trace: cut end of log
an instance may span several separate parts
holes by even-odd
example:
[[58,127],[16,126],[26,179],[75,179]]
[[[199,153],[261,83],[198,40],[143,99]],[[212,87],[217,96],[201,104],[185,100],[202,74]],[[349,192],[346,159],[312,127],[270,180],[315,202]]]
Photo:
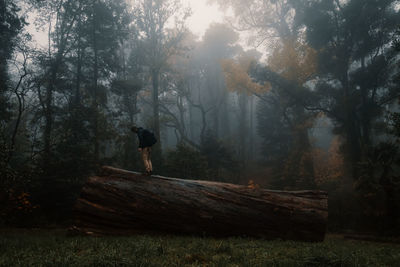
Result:
[[146,176],[140,173],[104,166],[98,176],[89,177],[74,208],[74,231],[88,235],[155,233],[163,233],[220,236],[248,236],[269,239],[277,238],[307,241],[323,241],[325,234],[328,214],[327,207],[327,193],[323,191],[277,191],[219,182],[180,179],[154,175]]

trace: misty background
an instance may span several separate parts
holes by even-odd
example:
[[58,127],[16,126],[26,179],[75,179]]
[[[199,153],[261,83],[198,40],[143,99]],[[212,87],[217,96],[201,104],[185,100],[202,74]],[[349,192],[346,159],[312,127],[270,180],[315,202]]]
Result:
[[129,170],[143,171],[137,137],[129,129],[135,124],[153,131],[159,140],[153,149],[152,157],[155,174],[182,178],[221,181],[278,190],[326,190],[329,194],[329,230],[334,231],[353,229],[391,234],[399,231],[400,198],[399,157],[400,118],[398,109],[399,93],[399,0],[215,0],[207,1],[143,0],[134,1],[116,0],[0,0],[1,37],[0,60],[0,199],[1,225],[32,226],[54,224],[68,224],[74,203],[86,178],[104,164]]

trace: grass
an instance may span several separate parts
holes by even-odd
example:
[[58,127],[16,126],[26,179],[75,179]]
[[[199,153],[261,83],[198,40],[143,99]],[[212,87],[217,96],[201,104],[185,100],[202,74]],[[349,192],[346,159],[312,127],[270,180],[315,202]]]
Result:
[[309,243],[277,240],[271,241],[247,238],[236,238],[222,239],[195,237],[138,235],[129,237],[103,237],[67,236],[65,230],[0,230],[0,266],[400,266],[400,244],[379,243],[360,241],[345,240],[337,236],[328,236],[323,243]]

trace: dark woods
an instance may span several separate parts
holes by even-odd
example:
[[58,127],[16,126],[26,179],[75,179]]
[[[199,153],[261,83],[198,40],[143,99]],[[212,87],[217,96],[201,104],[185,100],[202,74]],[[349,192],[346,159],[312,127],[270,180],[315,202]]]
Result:
[[[400,138],[399,87],[400,17],[397,0],[298,1],[214,0],[222,9],[231,7],[235,15],[230,22],[234,29],[224,24],[211,24],[200,41],[185,25],[191,13],[175,0],[144,0],[129,2],[122,0],[61,1],[3,0],[0,4],[1,35],[0,61],[0,199],[1,225],[29,226],[68,222],[73,204],[86,177],[105,164],[131,170],[143,170],[136,139],[129,129],[136,124],[152,130],[159,141],[153,149],[154,172],[161,175],[192,179],[216,180],[272,189],[321,189],[329,192],[329,226],[332,231],[348,229],[392,234],[400,232],[400,209],[399,144]],[[260,45],[257,50],[247,50],[240,45],[239,33],[246,29],[252,36],[251,45]],[[34,26],[42,31],[40,46],[31,37]]]

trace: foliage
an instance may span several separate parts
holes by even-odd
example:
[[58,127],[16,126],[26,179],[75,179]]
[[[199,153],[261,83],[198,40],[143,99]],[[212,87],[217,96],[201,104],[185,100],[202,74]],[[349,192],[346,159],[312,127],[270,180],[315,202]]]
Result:
[[285,0],[210,0],[210,2],[214,2],[224,9],[231,8],[234,14],[234,16],[230,19],[230,23],[234,25],[235,28],[245,31],[252,31],[248,41],[256,46],[259,46],[264,43],[272,44],[282,38],[287,38],[295,35],[296,29],[292,23],[294,11],[291,4],[291,1]]
[[[300,97],[305,97],[297,87],[289,88],[273,85],[270,91],[262,97],[263,101],[259,102],[257,114],[258,123],[258,131],[263,140],[262,147],[265,158],[274,168],[274,175],[272,184],[281,188],[310,188],[314,187],[314,171],[311,146],[308,134],[309,129],[313,126],[313,122],[316,114],[305,111],[303,104],[297,99]],[[295,85],[300,86],[309,81],[316,71],[316,52],[307,46],[293,39],[283,41],[282,45],[277,46],[269,60],[270,68]]]
[[[154,165],[159,168],[162,162],[159,106],[160,106],[160,82],[161,76],[168,67],[168,62],[172,56],[180,53],[181,43],[186,33],[185,22],[190,14],[190,10],[183,8],[179,0],[139,0],[135,5],[134,12],[135,18],[134,22],[137,29],[138,34],[141,38],[142,42],[141,50],[143,54],[144,61],[144,65],[149,68],[149,76],[151,77],[152,97],[152,129],[159,140],[154,146],[153,152],[154,156]],[[167,23],[175,23],[175,27],[171,29]]]
[[[40,206],[32,202],[32,197],[29,192],[21,191],[14,191],[14,189],[10,189],[1,197],[5,199],[3,199],[3,204],[0,210],[0,226],[8,225],[12,225],[24,227],[32,225],[36,218],[35,219],[31,218],[38,215],[35,214]],[[2,191],[0,194],[4,194]]]
[[208,131],[203,140],[202,140],[200,152],[206,157],[207,161],[207,165],[209,169],[209,179],[214,180],[226,181],[227,177],[231,182],[236,178],[234,174],[238,175],[240,170],[240,166],[234,156],[234,153],[228,145],[223,143],[222,141],[216,138],[212,131]]
[[328,152],[321,149],[315,149],[313,153],[314,160],[315,178],[317,185],[328,184],[326,183],[338,181],[344,177],[345,173],[345,167],[343,155],[340,150],[341,144],[339,136],[335,136],[332,140]]
[[[108,163],[108,165],[113,164],[124,169],[131,170],[138,170],[142,164],[141,155],[137,152],[138,146],[138,142],[136,134],[130,132],[124,133],[115,135],[115,151],[111,163]],[[132,126],[130,125],[126,125],[125,130]]]
[[381,231],[398,231],[400,219],[400,196],[400,178],[395,168],[398,168],[399,158],[398,147],[390,142],[382,142],[370,149],[366,158],[359,163],[358,167],[360,171],[359,179],[355,183],[355,187],[359,201],[361,202],[361,208],[364,216],[377,227]]
[[277,99],[270,103],[266,103],[260,102],[257,108],[258,129],[259,135],[263,138],[262,147],[262,151],[264,158],[268,161],[274,161],[278,162],[284,159],[288,154],[290,150],[291,134],[290,126],[285,119],[284,115],[285,111]]
[[[32,54],[27,64],[32,73],[29,79],[21,76],[24,92],[20,93],[22,110],[15,107],[14,114],[21,115],[21,126],[17,130],[13,157],[6,160],[0,171],[7,174],[2,182],[7,183],[4,190],[30,194],[31,203],[40,204],[40,212],[45,214],[50,219],[65,219],[70,217],[73,204],[82,184],[82,178],[92,172],[100,161],[93,160],[96,149],[95,140],[103,142],[96,150],[106,157],[105,141],[111,139],[112,125],[107,108],[107,100],[109,83],[107,79],[115,73],[119,67],[117,54],[121,40],[126,37],[129,20],[125,1],[28,1],[39,15],[35,22],[36,26],[47,25],[49,46],[47,51],[31,47],[24,51],[21,46],[18,52],[23,55],[28,51]],[[8,196],[8,204],[4,207],[9,215],[9,223],[16,223],[12,209],[19,211],[14,201]],[[12,149],[14,145],[5,140],[5,148]],[[6,126],[10,129],[16,121],[13,120]],[[96,15],[102,17],[93,26]],[[20,220],[28,223],[34,221],[22,219],[18,214]]]
[[1,201],[0,210],[0,227],[6,225],[27,226],[32,224],[35,219],[31,217],[36,215],[37,211],[40,207],[30,192],[34,191],[31,182],[36,175],[35,171],[24,166],[17,170],[8,164],[5,159],[8,155],[7,150],[1,147],[0,152],[0,203]]
[[399,143],[400,126],[399,113],[390,111],[386,119],[388,128],[386,129],[387,133],[386,140],[382,141],[371,147],[367,155],[358,165],[360,176],[358,180],[356,180],[354,185],[357,193],[358,200],[360,201],[363,215],[369,221],[375,222],[381,231],[389,230],[394,231],[399,231],[400,215],[400,182],[399,168],[400,164]]
[[164,166],[166,175],[186,179],[197,179],[206,180],[208,177],[208,165],[206,157],[196,150],[184,144],[177,144],[176,149],[166,152]]
[[2,43],[0,50],[0,130],[3,130],[3,122],[8,121],[11,114],[10,110],[10,104],[7,98],[6,94],[9,83],[8,66],[7,62],[11,57],[15,48],[18,44],[18,36],[21,32],[26,24],[25,19],[19,15],[20,8],[12,1],[1,1],[0,4],[0,39]]
[[[314,90],[320,99],[318,106],[335,122],[335,133],[343,136],[346,161],[350,162],[353,178],[357,180],[357,162],[363,158],[368,152],[373,140],[375,122],[382,114],[384,107],[398,95],[397,89],[391,85],[391,71],[395,58],[394,54],[389,50],[383,48],[391,42],[392,34],[399,22],[400,14],[393,9],[394,1],[360,1],[354,0],[345,2],[335,1],[325,1],[321,2],[307,1],[292,1],[296,9],[295,23],[306,26],[306,40],[309,45],[318,51],[318,81]],[[357,16],[353,15],[362,9],[362,12]]]
[[[392,221],[391,227],[396,226],[397,210],[392,203],[397,202],[396,191],[388,188],[396,188],[392,181],[397,179],[393,144],[384,139],[390,139],[383,131],[388,121],[383,118],[385,109],[392,105],[399,94],[398,85],[393,83],[393,79],[397,74],[397,53],[389,47],[400,18],[400,14],[395,7],[396,1],[340,1],[274,1],[295,10],[290,17],[289,29],[299,29],[301,43],[311,47],[318,67],[313,77],[307,84],[290,82],[302,77],[308,77],[300,72],[292,76],[270,66],[265,68],[262,81],[270,81],[273,86],[282,87],[296,103],[304,106],[306,110],[324,112],[334,123],[333,133],[339,135],[342,140],[341,151],[345,165],[345,176],[352,175],[361,209],[359,213],[379,214],[385,216],[385,220]],[[351,194],[355,200],[353,189],[350,182],[345,184],[351,189],[342,191]],[[286,62],[283,58],[272,62],[280,64]],[[362,223],[364,217],[359,216],[358,220]],[[296,62],[290,55],[289,60]],[[301,114],[298,108],[295,114]],[[379,226],[376,219],[373,224]],[[392,158],[385,156],[391,153]],[[353,15],[359,11],[358,17]],[[283,107],[288,107],[287,101]],[[296,152],[292,148],[290,153]],[[292,117],[289,112],[287,117]]]
[[248,54],[242,54],[237,60],[231,59],[221,59],[221,65],[224,73],[226,84],[227,89],[233,92],[244,93],[251,95],[252,94],[261,94],[268,91],[270,87],[269,83],[261,85],[253,81],[252,80],[248,73],[249,68],[251,63],[256,59]]
[[294,40],[290,38],[282,39],[282,44],[275,47],[271,56],[268,60],[269,65],[272,70],[280,74],[282,77],[299,85],[302,85],[314,77],[316,73],[318,68],[317,59],[318,54],[317,51],[309,46],[302,43],[297,40]]
[[177,145],[176,149],[168,151],[165,156],[165,175],[169,175],[180,178],[209,180],[230,181],[230,182],[234,181],[235,177],[240,171],[238,163],[234,156],[234,154],[229,147],[220,140],[218,140],[209,130],[200,146],[200,150],[196,149],[182,143]]
[[395,266],[400,260],[397,244],[368,242],[364,241],[345,240],[338,236],[328,236],[323,243],[310,243],[276,240],[272,241],[242,237],[219,239],[203,237],[152,235],[139,235],[128,237],[84,237],[80,236],[66,237],[63,230],[44,231],[40,230],[22,230],[3,230],[0,242],[0,265],[19,265],[100,266],[187,266],[300,266]]
[[398,112],[389,112],[388,117],[389,123],[389,127],[388,131],[391,135],[395,137],[395,140],[398,145],[400,142],[400,113]]

